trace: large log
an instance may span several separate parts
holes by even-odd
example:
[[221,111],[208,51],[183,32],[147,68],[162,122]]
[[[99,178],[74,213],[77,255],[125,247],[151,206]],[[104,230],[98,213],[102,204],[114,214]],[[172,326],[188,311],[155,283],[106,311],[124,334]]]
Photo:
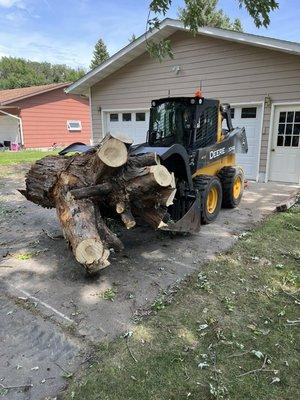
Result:
[[86,270],[90,273],[94,273],[109,265],[109,256],[111,247],[118,251],[123,249],[123,245],[119,238],[107,227],[104,219],[108,216],[118,219],[129,230],[136,225],[136,216],[143,219],[156,229],[165,226],[163,220],[168,205],[172,204],[175,192],[174,177],[161,163],[155,153],[133,156],[128,156],[128,150],[132,141],[124,135],[120,138],[112,135],[107,135],[95,149],[85,154],[76,154],[70,157],[66,156],[48,156],[36,162],[29,171],[26,178],[26,190],[20,191],[27,199],[44,207],[55,207],[64,235],[70,246],[77,261],[85,266]]

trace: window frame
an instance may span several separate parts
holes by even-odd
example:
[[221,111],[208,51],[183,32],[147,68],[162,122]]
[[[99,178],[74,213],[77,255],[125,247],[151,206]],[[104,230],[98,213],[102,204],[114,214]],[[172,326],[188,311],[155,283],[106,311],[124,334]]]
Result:
[[[81,120],[67,120],[67,128],[69,132],[77,132],[82,131],[82,125]],[[70,125],[75,123],[78,124],[78,127],[71,127]]]
[[[257,117],[257,106],[249,107],[250,106],[246,107],[242,107],[241,110],[241,119],[256,119]],[[252,110],[254,109],[255,111],[255,115],[251,116],[247,115],[249,116],[243,116],[243,110]],[[251,114],[251,111],[250,112]]]
[[289,110],[285,110],[279,111],[278,121],[277,125],[276,142],[276,147],[283,148],[300,148],[300,122],[298,122],[299,115],[299,111],[291,109]]
[[[109,121],[112,122],[119,122],[119,113],[115,112],[109,112]],[[112,116],[117,116],[117,119],[113,120],[115,119],[112,119]]]
[[[136,112],[135,113],[135,122],[145,122],[146,120],[146,112],[140,111]],[[139,115],[143,114],[144,118],[145,119],[142,119],[138,120],[137,117],[138,113]]]
[[[122,122],[132,122],[132,112],[122,112]],[[130,119],[124,119],[124,116],[130,116]]]

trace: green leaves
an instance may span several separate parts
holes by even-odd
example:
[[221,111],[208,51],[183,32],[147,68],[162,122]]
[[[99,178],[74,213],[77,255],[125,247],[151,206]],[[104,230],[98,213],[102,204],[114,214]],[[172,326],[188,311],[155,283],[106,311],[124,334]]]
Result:
[[171,47],[171,43],[170,40],[163,40],[157,43],[153,41],[148,41],[146,45],[146,48],[152,58],[154,58],[161,62],[166,58],[168,57],[172,59],[173,59],[173,55]]
[[[233,20],[220,9],[218,9],[218,0],[184,0],[184,6],[179,9],[179,18],[188,29],[195,35],[200,27],[207,26],[215,27],[242,32],[243,28],[240,19]],[[267,27],[270,22],[269,14],[280,6],[275,0],[237,0],[239,7],[246,9],[257,27]],[[147,21],[147,27],[150,32],[154,29],[159,29],[161,20],[160,16],[166,16],[172,5],[172,0],[152,0],[149,6],[149,13]],[[160,62],[167,57],[174,58],[169,40],[163,40],[157,43],[150,41],[147,42],[147,50],[152,58],[158,59]],[[153,13],[153,17],[149,16]]]
[[170,7],[172,2],[172,0],[152,0],[149,7],[150,10],[155,13],[161,13],[164,15],[166,14]]
[[185,6],[179,10],[179,16],[182,21],[187,28],[195,35],[198,31],[198,29],[204,26],[209,26],[242,31],[242,26],[239,18],[232,22],[229,17],[221,10],[217,10],[218,0],[185,0]]
[[36,62],[14,57],[2,57],[0,60],[0,89],[9,89],[32,86],[55,83],[75,81],[84,75],[85,71],[82,69],[74,69],[62,64],[52,64],[45,62]]
[[267,27],[270,23],[270,19],[269,15],[271,11],[273,11],[279,7],[278,1],[273,0],[239,0],[240,7],[244,7],[248,12],[253,19],[256,26],[261,28],[262,26]]

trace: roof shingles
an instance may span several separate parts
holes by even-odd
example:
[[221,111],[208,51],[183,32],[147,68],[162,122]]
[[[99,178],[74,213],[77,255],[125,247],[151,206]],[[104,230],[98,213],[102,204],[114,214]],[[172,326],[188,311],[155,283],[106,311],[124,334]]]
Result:
[[21,99],[29,97],[49,91],[54,89],[59,88],[67,87],[70,83],[54,83],[50,84],[37,86],[26,87],[22,88],[10,89],[0,90],[0,106],[15,102]]

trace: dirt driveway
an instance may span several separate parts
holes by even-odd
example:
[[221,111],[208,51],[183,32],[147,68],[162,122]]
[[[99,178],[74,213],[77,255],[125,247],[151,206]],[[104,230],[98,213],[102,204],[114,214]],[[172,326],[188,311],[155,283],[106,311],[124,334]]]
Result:
[[[103,340],[111,339],[130,330],[132,325],[163,291],[173,286],[190,273],[201,268],[201,264],[219,252],[229,248],[238,236],[250,228],[283,201],[299,189],[295,186],[251,183],[240,209],[222,211],[217,223],[203,227],[198,235],[172,238],[167,235],[141,227],[128,232],[121,232],[125,248],[124,253],[115,255],[112,259],[112,265],[103,271],[99,277],[93,280],[86,277],[82,267],[75,262],[63,239],[56,237],[61,234],[54,210],[46,210],[26,201],[15,189],[23,187],[25,167],[20,166],[0,180],[0,383],[3,387],[29,385],[26,391],[21,388],[7,391],[0,386],[0,396],[2,391],[6,399],[52,399],[64,387],[68,375],[88,359],[92,346]],[[104,292],[115,295],[114,301],[104,298]]]

